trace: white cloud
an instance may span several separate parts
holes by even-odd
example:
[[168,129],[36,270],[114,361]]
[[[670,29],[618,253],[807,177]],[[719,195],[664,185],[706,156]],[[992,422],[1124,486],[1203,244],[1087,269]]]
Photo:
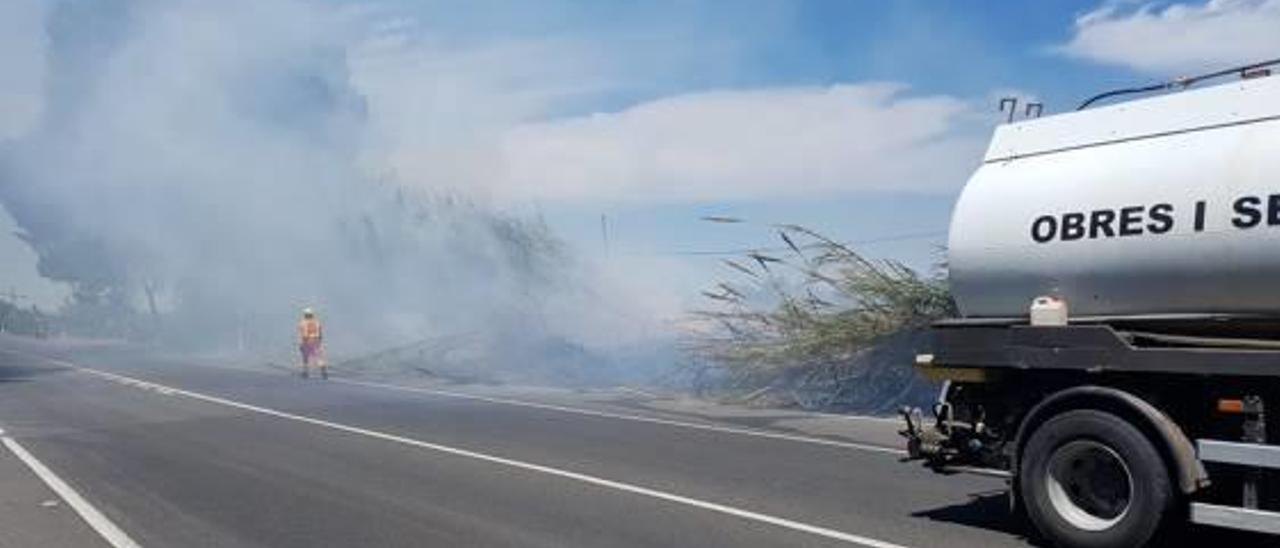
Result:
[[366,159],[374,169],[393,173],[398,181],[422,187],[461,190],[474,194],[489,192],[495,173],[495,155],[502,132],[529,119],[544,117],[558,102],[589,94],[611,85],[592,76],[604,71],[585,45],[559,39],[499,41],[459,48],[422,38],[430,32],[409,26],[412,22],[401,22],[399,26],[357,45],[349,56],[352,83],[365,98],[368,111],[367,138],[371,146]]
[[431,19],[372,17],[372,33],[349,52],[352,82],[368,102],[366,166],[415,187],[461,189],[474,196],[509,204],[570,202],[627,204],[799,196],[807,197],[872,190],[949,190],[958,188],[985,146],[986,128],[977,128],[974,104],[951,96],[919,96],[894,83],[852,83],[821,87],[787,87],[675,94],[648,100],[611,113],[584,114],[586,108],[656,83],[674,80],[689,67],[709,64],[732,65],[733,54],[713,48],[695,53],[664,49],[648,54],[665,62],[646,62],[645,56],[590,35],[495,36],[482,41],[454,40]]
[[977,129],[971,104],[950,96],[910,96],[904,86],[889,82],[686,94],[640,104],[619,112],[528,124],[507,131],[501,146],[502,175],[498,195],[512,199],[542,199],[586,202],[598,200],[643,202],[808,197],[873,190],[939,191],[958,188],[968,170],[977,162],[987,135]]
[[1122,65],[1146,72],[1167,75],[1220,68],[1280,57],[1280,0],[1208,0],[1201,3],[1163,5],[1150,3],[1136,5],[1109,3],[1076,19],[1073,38],[1058,50],[1071,56],[1109,64]]
[[44,29],[45,6],[39,0],[6,0],[0,3],[0,141],[19,136],[34,125],[41,113],[42,105],[46,35]]

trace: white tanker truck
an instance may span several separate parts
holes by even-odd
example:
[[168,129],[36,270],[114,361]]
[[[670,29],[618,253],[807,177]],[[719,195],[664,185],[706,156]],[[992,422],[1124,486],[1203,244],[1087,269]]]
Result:
[[[1267,406],[1280,406],[1280,76],[1270,76],[1279,60],[1157,86],[1108,94],[1162,92],[1155,96],[1006,124],[997,129],[982,164],[965,187],[954,209],[949,238],[950,284],[962,317],[934,325],[932,353],[916,357],[918,369],[945,384],[929,422],[919,410],[904,410],[909,454],[940,472],[968,471],[1008,477],[1014,505],[1051,544],[1076,548],[1117,548],[1159,543],[1173,525],[1185,521],[1280,535],[1280,423],[1266,421]],[[1233,81],[1209,87],[1196,84],[1229,77]]]

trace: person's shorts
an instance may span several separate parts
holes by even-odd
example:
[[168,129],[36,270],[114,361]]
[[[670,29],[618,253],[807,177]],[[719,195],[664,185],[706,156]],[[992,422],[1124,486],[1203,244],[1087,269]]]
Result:
[[312,363],[316,362],[320,354],[320,345],[317,343],[302,343],[300,346],[300,350],[304,360],[308,363]]

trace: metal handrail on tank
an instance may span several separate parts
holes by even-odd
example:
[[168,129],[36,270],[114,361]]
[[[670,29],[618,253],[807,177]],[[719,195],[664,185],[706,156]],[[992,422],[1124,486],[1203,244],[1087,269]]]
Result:
[[1176,79],[1172,81],[1140,87],[1119,89],[1106,92],[1090,98],[1081,104],[1076,110],[1083,110],[1102,100],[1127,95],[1142,94],[1175,89],[1184,89],[1204,81],[1238,74],[1243,78],[1251,77],[1258,70],[1274,66],[1280,66],[1280,58],[1270,60],[1196,76]]

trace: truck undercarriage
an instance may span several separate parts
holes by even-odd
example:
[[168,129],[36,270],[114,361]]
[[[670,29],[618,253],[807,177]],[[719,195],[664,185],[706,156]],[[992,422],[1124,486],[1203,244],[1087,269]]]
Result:
[[[1280,402],[1280,344],[1260,338],[1275,324],[1270,318],[1177,317],[1084,320],[1069,326],[1032,326],[1016,321],[950,321],[935,326],[933,353],[919,356],[916,367],[928,377],[944,380],[944,389],[928,420],[920,409],[903,409],[909,454],[939,472],[976,472],[1010,478],[1012,498],[1044,535],[1064,546],[1128,546],[1145,543],[1183,512],[1194,522],[1280,534],[1280,447],[1268,442],[1280,438],[1280,426],[1266,422],[1266,404]],[[1184,333],[1214,333],[1213,338]]]

